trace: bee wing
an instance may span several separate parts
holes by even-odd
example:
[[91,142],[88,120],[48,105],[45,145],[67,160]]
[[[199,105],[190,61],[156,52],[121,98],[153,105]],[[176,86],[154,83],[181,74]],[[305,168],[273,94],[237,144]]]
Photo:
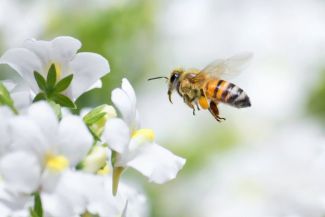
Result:
[[201,72],[206,73],[219,78],[224,76],[228,77],[232,77],[237,75],[241,73],[245,68],[247,66],[253,55],[252,53],[246,53],[238,54],[226,59],[218,59],[214,61],[204,68]]

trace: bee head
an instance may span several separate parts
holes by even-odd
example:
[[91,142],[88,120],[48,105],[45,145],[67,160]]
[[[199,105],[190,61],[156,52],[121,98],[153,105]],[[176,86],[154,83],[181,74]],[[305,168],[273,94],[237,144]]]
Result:
[[177,87],[179,84],[180,78],[182,74],[185,71],[182,69],[174,69],[171,74],[169,78],[168,92],[169,100],[172,103],[171,97],[172,93]]

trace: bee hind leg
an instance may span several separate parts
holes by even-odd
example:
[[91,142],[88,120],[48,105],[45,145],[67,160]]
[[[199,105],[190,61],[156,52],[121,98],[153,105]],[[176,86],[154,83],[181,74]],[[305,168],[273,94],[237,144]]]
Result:
[[226,120],[226,119],[219,116],[219,111],[217,105],[217,103],[216,103],[212,101],[211,100],[209,110],[211,114],[215,117],[215,119],[219,122]]

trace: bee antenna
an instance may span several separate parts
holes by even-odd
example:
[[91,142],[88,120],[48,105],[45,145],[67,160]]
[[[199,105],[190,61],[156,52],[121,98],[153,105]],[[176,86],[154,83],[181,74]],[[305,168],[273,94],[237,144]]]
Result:
[[148,81],[158,79],[164,78],[164,79],[168,80],[169,78],[164,76],[161,76],[157,77],[149,78]]

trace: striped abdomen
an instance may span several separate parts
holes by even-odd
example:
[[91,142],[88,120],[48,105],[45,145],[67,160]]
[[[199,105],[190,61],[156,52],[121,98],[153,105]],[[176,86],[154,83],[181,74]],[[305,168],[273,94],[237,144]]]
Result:
[[245,92],[240,88],[232,83],[228,82],[224,80],[212,79],[214,80],[209,80],[205,85],[205,93],[207,98],[212,100],[216,100],[218,102],[222,102],[238,108],[242,108],[251,106],[251,104],[249,98]]

